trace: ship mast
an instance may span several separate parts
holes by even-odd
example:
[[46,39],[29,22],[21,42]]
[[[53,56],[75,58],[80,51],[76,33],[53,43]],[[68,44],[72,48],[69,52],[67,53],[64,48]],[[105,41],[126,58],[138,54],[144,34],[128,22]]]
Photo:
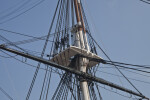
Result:
[[[77,25],[78,26],[76,32],[77,33],[74,33],[76,43],[75,44],[77,45],[74,45],[82,49],[87,49],[89,52],[89,48],[87,40],[86,33],[84,25],[83,18],[81,10],[81,7],[80,0],[74,0],[75,12],[76,13]],[[80,85],[82,93],[82,96],[83,100],[90,100],[88,85],[86,80],[82,79],[81,78]],[[80,64],[76,64],[76,67],[78,70],[86,73],[87,68],[88,60],[87,58],[80,57],[76,58],[79,59],[79,62],[76,62]]]
[[[38,66],[34,75],[35,76],[37,75],[38,71],[40,68],[40,63],[46,64],[47,66],[46,72],[44,79],[42,88],[43,87],[45,87],[45,90],[42,89],[41,93],[40,98],[39,100],[43,99],[47,100],[48,92],[49,88],[49,84],[46,83],[45,79],[51,80],[50,79],[50,74],[46,74],[49,72],[48,69],[57,68],[56,72],[61,75],[60,77],[61,79],[52,98],[52,100],[67,100],[67,97],[75,100],[102,100],[100,92],[99,93],[99,99],[96,96],[95,90],[97,89],[99,92],[99,88],[96,87],[97,83],[105,85],[119,90],[125,92],[129,93],[142,98],[145,99],[149,100],[149,98],[145,97],[143,94],[135,92],[131,90],[118,85],[103,79],[95,76],[94,73],[94,68],[101,63],[106,64],[102,58],[97,55],[94,39],[92,38],[86,18],[82,4],[80,0],[58,0],[57,6],[55,12],[46,41],[44,46],[42,55],[39,57],[40,56],[35,56],[25,51],[21,48],[17,46],[13,43],[9,41],[12,45],[21,50],[22,51],[14,50],[16,49],[7,48],[7,44],[0,44],[0,49],[28,58],[33,60],[39,62]],[[55,30],[55,33],[53,37],[53,43],[51,47],[50,55],[49,59],[47,59],[43,58],[44,53],[48,42],[51,31],[51,30]],[[33,77],[33,84],[32,82],[26,100],[29,100],[30,95],[35,81],[36,77]],[[56,24],[56,28],[54,25],[52,24]],[[61,73],[58,73],[60,69]],[[70,90],[70,96],[68,93]],[[76,17],[76,20],[73,18]],[[112,65],[114,65],[113,62]],[[76,21],[75,23],[73,22]]]

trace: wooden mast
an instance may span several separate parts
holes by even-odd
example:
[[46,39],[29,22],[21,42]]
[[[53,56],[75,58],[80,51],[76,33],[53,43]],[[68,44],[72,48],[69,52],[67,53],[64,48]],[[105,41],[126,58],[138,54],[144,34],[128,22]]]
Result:
[[[75,10],[76,15],[77,23],[78,28],[76,33],[74,34],[77,36],[75,36],[77,40],[80,40],[76,43],[77,45],[76,46],[82,49],[87,49],[89,52],[88,42],[87,44],[87,39],[85,39],[86,37],[85,38],[86,33],[85,29],[84,24],[82,13],[81,8],[80,0],[74,0]],[[82,80],[81,78],[80,83],[82,94],[82,99],[85,100],[90,100],[89,90],[88,88],[88,84],[86,80]],[[76,58],[78,59],[77,61],[78,65],[77,63],[76,66],[78,70],[86,73],[87,67],[87,65],[89,61],[87,58],[80,57]],[[83,33],[84,31],[84,35]]]

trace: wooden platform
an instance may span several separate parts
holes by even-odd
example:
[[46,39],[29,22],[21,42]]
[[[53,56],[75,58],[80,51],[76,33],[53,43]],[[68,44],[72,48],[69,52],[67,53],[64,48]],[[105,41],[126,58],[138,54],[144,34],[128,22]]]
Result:
[[[79,47],[72,46],[70,47],[56,55],[49,61],[51,61],[64,66],[68,66],[70,63],[70,59],[74,57],[74,56],[80,54],[78,55],[83,55],[84,56],[98,59],[102,59],[102,58],[93,53],[86,51],[88,50],[77,48]],[[98,62],[90,61],[88,65],[88,68],[92,67],[98,64]]]

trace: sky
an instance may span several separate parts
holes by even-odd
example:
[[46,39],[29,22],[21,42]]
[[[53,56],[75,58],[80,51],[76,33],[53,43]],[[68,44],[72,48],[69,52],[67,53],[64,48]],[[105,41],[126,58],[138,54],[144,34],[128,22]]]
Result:
[[[134,64],[145,65],[150,65],[150,45],[149,47],[150,39],[150,19],[149,21],[150,15],[149,11],[150,9],[150,4],[143,3],[139,0],[82,0],[85,10],[85,11],[92,34],[92,35],[99,44],[105,51],[113,61],[117,61],[122,62]],[[39,2],[41,0],[0,0],[0,29],[4,29],[29,35],[35,36],[35,37],[47,35],[56,6],[57,0],[44,0],[42,3],[31,10],[15,18],[14,17],[32,6],[35,2]],[[19,62],[14,59],[10,58],[6,58],[0,57],[0,87],[4,89],[14,100],[21,100],[25,99],[28,90],[35,71],[35,69]],[[143,73],[139,72],[140,74],[147,75],[147,77],[137,74],[129,72],[125,70],[120,70],[128,77],[144,81],[148,83],[141,82],[132,80],[131,81],[144,95],[150,98],[150,85],[148,82],[150,82],[150,74]],[[106,66],[101,65],[97,73],[97,77],[100,77],[135,91],[130,85],[124,78],[120,78],[104,73],[105,72],[120,75],[118,71],[112,68],[100,68]],[[35,100],[39,99],[38,95],[39,95],[41,88],[44,75],[44,71],[40,70],[31,96],[31,100]],[[101,93],[104,100],[132,100],[134,99],[124,97],[108,91],[102,88],[100,88]],[[20,45],[19,46],[25,49],[41,52],[45,41],[39,41],[28,44]],[[0,35],[1,35],[13,42],[23,40],[29,38],[12,34],[4,31],[0,30]],[[51,90],[54,91],[57,84],[54,84],[59,82],[59,78],[57,74],[52,74]],[[0,100],[9,100],[1,91],[0,93]],[[27,58],[27,62],[37,66],[37,62],[32,61]],[[99,56],[105,59],[106,58],[97,47]],[[26,2],[27,4],[23,9],[16,11],[16,9],[22,7]],[[1,52],[0,51],[0,55],[2,56],[9,57]],[[26,59],[18,56],[17,57],[23,61]],[[122,93],[126,96],[130,97],[130,94]],[[117,90],[107,87],[108,89],[116,91]],[[49,94],[50,98],[52,95],[51,91]],[[0,44],[5,43],[0,40]],[[49,44],[47,48],[51,48]],[[48,49],[45,53],[49,53]],[[14,54],[8,53],[14,56]],[[146,71],[150,71],[148,68]],[[105,67],[110,67],[109,65]]]

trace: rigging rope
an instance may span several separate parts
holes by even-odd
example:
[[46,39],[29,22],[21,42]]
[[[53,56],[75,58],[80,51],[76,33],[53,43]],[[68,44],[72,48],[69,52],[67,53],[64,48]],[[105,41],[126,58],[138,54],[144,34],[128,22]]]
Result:
[[[43,56],[45,52],[46,48],[49,38],[53,25],[55,17],[59,3],[60,0],[58,0],[58,1],[54,15],[51,23],[47,37],[42,51],[41,57],[43,57]],[[29,100],[30,95],[34,84],[39,70],[40,66],[41,63],[39,63],[36,69],[35,73],[33,77],[33,79],[30,86],[29,90],[26,97],[26,100]]]
[[[17,57],[12,56],[9,54],[1,50],[0,51],[12,58],[22,63],[32,67],[37,68],[37,66],[35,66],[26,62],[23,61],[16,58]],[[62,74],[53,69],[52,68],[53,73],[55,73],[61,76],[62,76]],[[50,71],[44,68],[39,68],[39,69],[47,71]]]
[[[140,80],[133,78],[128,77],[128,79],[133,80],[138,82],[142,82],[146,84],[149,84],[150,86],[150,82]],[[99,72],[111,75],[119,77],[124,77],[116,74],[115,74],[103,71],[98,70]]]
[[112,60],[110,58],[100,46],[96,41],[91,35],[92,34],[89,34],[90,36],[96,44],[98,47],[104,54],[109,60],[110,62],[111,60],[112,64],[123,76],[131,85],[131,86],[135,87],[133,88],[135,89],[141,94],[142,94],[133,84],[122,72],[121,70],[120,72],[120,70],[117,66],[113,64]]
[[0,24],[2,24],[14,19],[20,16],[25,13],[26,13],[34,8],[39,5],[46,0],[41,0],[41,1],[37,3],[28,9],[13,17],[12,17],[9,19],[2,22],[0,22]]
[[150,0],[139,0],[147,4],[150,4]]
[[[32,38],[36,40],[36,39],[39,40],[46,40],[45,37],[46,39],[47,35],[46,36],[34,37],[36,36],[27,35],[22,33],[11,31],[4,29],[0,29],[2,31],[9,32],[10,33],[19,35]],[[53,33],[50,34],[50,36],[54,35],[59,32],[62,32],[64,30],[60,30],[60,31]],[[49,42],[53,42],[54,41],[48,40]],[[67,29],[70,30],[70,28]],[[4,33],[7,34],[9,33]]]
[[13,99],[5,90],[0,87],[0,90],[5,96],[11,100],[13,100]]
[[[41,39],[44,40],[42,39],[43,37],[37,37],[36,39],[34,38],[33,39],[27,39],[27,40],[17,41],[18,42],[6,43],[6,44],[4,44],[5,46],[10,46],[15,44],[15,45],[22,45],[22,44],[27,44],[27,43],[35,42],[41,40]],[[49,42],[54,42],[49,40]],[[44,38],[45,38],[45,37]],[[44,39],[45,40],[45,39]]]
[[27,53],[27,51],[20,47],[14,44],[10,41],[1,35],[0,36],[1,40],[7,43],[11,44],[17,48]]
[[126,96],[120,93],[119,93],[116,91],[111,90],[106,88],[105,86],[103,87],[99,85],[97,86],[106,90],[119,95],[127,98],[132,98],[132,96]]

